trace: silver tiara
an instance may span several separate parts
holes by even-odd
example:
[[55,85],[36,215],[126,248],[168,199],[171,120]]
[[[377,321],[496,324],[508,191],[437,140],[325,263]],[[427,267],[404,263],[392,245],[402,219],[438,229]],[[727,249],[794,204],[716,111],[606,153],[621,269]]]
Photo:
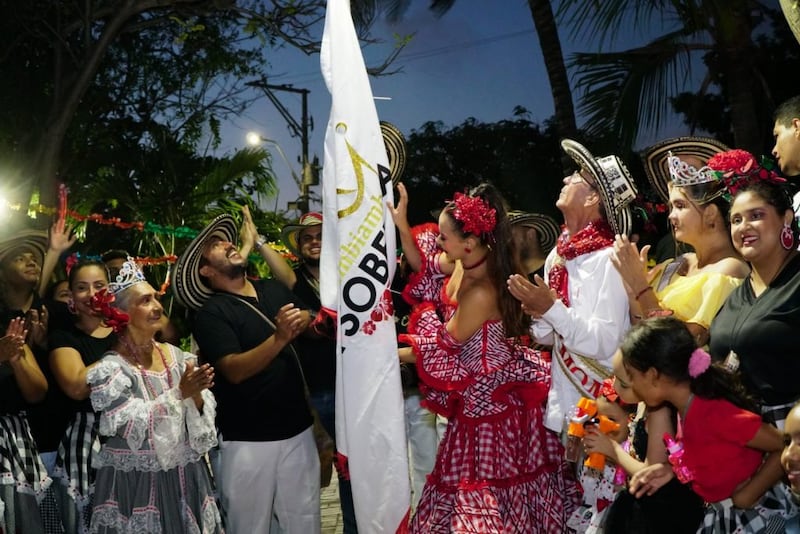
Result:
[[136,264],[133,258],[128,256],[127,261],[124,262],[117,276],[115,277],[115,281],[109,283],[108,290],[110,294],[115,295],[128,288],[140,282],[146,282],[146,279],[143,273]]
[[668,158],[667,158],[671,180],[674,185],[681,187],[718,181],[717,173],[708,166],[704,166],[699,169],[683,161],[678,157],[669,152]]

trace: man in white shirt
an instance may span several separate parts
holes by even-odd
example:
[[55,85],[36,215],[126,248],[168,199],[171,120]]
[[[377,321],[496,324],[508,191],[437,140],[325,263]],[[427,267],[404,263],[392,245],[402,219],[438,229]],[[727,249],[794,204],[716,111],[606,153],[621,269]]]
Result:
[[509,290],[522,303],[523,309],[535,319],[531,331],[537,342],[553,346],[551,387],[548,396],[545,426],[559,434],[565,427],[565,420],[581,396],[597,398],[603,380],[611,376],[611,360],[630,324],[628,297],[622,279],[610,260],[615,234],[629,234],[631,217],[628,205],[636,197],[636,188],[626,167],[616,155],[595,159],[586,148],[573,140],[563,140],[562,147],[581,169],[563,179],[564,184],[556,204],[564,216],[564,229],[555,248],[548,255],[545,265],[545,279],[537,276],[532,283],[519,274],[509,278]]

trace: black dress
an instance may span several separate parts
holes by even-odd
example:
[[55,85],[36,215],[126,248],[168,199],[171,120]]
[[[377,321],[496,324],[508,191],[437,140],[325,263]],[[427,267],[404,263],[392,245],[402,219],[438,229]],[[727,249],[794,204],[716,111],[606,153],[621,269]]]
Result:
[[[635,497],[626,490],[620,492],[607,513],[606,520],[605,533],[612,534],[694,534],[701,524],[704,514],[704,501],[686,485],[682,484],[674,477],[651,496]],[[642,417],[634,426],[632,444],[638,458],[646,458],[648,435],[645,428],[646,417]]]

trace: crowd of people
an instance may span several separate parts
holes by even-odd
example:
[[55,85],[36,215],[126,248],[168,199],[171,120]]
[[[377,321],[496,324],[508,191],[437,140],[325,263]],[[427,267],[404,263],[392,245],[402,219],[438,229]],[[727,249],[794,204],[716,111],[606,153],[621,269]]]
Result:
[[[595,157],[587,147],[568,138],[560,145],[576,165],[555,201],[564,225],[545,215],[514,210],[490,183],[454,193],[434,221],[413,228],[407,219],[409,192],[398,182],[395,204],[386,207],[397,228],[403,253],[393,287],[405,401],[413,515],[407,529],[413,533],[486,532],[673,533],[800,532],[800,365],[792,335],[800,326],[800,193],[765,160],[704,137],[680,137],[661,141],[641,153],[647,180],[668,205],[672,239],[683,246],[672,258],[649,267],[650,245],[639,246],[633,230],[637,183],[619,156]],[[320,533],[320,491],[331,475],[317,445],[325,432],[335,440],[336,345],[331,325],[318,320],[322,215],[311,211],[283,229],[282,239],[298,261],[293,266],[260,235],[246,206],[239,225],[232,214],[219,215],[180,253],[170,282],[176,300],[189,310],[192,351],[179,349],[181,337],[135,259],[123,251],[65,262],[66,278],[55,282],[53,274],[76,241],[64,220],[56,220],[49,232],[23,231],[0,241],[0,382],[0,533]],[[800,96],[785,102],[775,113],[773,157],[785,177],[800,174]],[[358,533],[347,465],[335,463],[345,534]],[[261,254],[272,276],[260,280],[248,275],[249,254]]]

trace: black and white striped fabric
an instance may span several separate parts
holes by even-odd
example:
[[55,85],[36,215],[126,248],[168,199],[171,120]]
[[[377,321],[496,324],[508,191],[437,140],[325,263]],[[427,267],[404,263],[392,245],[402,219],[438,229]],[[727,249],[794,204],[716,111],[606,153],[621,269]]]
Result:
[[78,517],[82,517],[87,529],[90,512],[87,508],[93,491],[96,471],[92,467],[92,457],[100,451],[100,445],[98,434],[98,427],[99,421],[94,412],[77,412],[67,430],[59,446],[54,475],[66,489],[68,495],[75,503]]
[[45,532],[43,521],[39,505],[52,481],[47,475],[46,468],[42,462],[31,434],[27,419],[24,412],[0,416],[0,493],[4,502],[4,513],[0,518],[0,531],[9,532],[28,532],[32,533]]
[[796,403],[796,401],[790,403],[778,405],[766,405],[762,406],[761,411],[762,419],[767,423],[774,425],[781,431],[783,431],[786,418],[787,418],[789,413]]
[[782,483],[778,483],[766,493],[759,504],[752,508],[744,509],[734,507],[732,499],[728,498],[720,502],[708,504],[702,525],[697,534],[752,533],[775,534],[782,534],[786,532],[786,523],[787,519],[797,514],[797,508],[791,500],[788,490]]
[[51,481],[41,460],[24,413],[0,416],[0,479],[3,484],[16,482],[19,492],[33,494],[39,501],[43,497],[45,489],[50,485]]

